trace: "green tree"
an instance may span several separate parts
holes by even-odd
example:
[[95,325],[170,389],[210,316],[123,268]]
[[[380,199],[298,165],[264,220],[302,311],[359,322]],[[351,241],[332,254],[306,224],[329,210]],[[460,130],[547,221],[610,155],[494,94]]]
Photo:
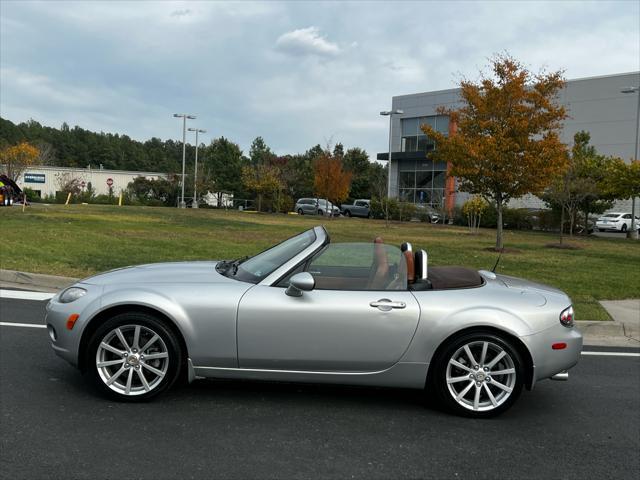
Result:
[[253,141],[250,148],[249,155],[252,166],[263,165],[268,165],[274,159],[275,155],[267,145],[262,137],[258,136]]
[[239,146],[224,137],[220,137],[211,141],[210,145],[206,148],[203,157],[204,161],[203,170],[203,178],[207,178],[211,181],[205,188],[209,189],[213,188],[218,197],[218,205],[222,205],[222,197],[224,193],[232,193],[236,196],[243,191],[242,168],[246,163]]

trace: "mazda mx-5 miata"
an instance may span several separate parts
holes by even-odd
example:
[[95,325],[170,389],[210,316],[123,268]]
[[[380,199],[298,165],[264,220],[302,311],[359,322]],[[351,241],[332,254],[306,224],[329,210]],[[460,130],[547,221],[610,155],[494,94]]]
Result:
[[578,363],[583,339],[573,325],[574,312],[569,297],[557,289],[516,278],[460,267],[430,267],[425,250],[415,250],[407,243],[394,247],[377,238],[373,243],[331,243],[327,231],[319,226],[297,235],[254,256],[233,261],[206,261],[150,264],[114,270],[82,280],[53,297],[47,306],[46,323],[54,352],[85,372],[104,393],[121,400],[147,400],[165,391],[181,377],[190,381],[198,377],[313,382],[427,389],[454,413],[478,417],[495,415],[511,407],[524,387],[530,390],[539,379],[567,379],[566,370]]

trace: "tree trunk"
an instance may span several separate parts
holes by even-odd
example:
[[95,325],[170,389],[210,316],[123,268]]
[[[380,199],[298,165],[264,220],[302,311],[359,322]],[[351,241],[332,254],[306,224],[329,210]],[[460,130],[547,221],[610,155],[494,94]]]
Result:
[[575,212],[573,209],[569,209],[570,226],[569,233],[569,237],[572,238],[573,238],[573,231],[575,227],[574,222],[575,224]]
[[263,193],[259,193],[258,196],[258,212],[261,212],[262,194]]
[[560,234],[559,243],[562,244],[563,242],[563,233],[564,225],[565,209],[563,205],[561,208],[561,215]]
[[497,210],[497,222],[496,245],[496,250],[503,250],[503,230],[502,211],[503,207],[501,198],[496,202]]

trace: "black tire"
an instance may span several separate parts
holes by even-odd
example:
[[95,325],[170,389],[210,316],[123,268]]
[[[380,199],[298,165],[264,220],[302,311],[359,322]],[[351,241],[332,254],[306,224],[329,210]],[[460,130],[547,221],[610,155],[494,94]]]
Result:
[[300,215],[304,215],[304,213],[302,209],[298,209],[298,214]]
[[[86,359],[86,373],[100,392],[111,399],[127,402],[140,402],[147,401],[159,395],[169,389],[175,383],[183,369],[185,361],[180,341],[173,332],[165,323],[152,315],[140,312],[132,312],[119,314],[105,321],[93,334],[88,344]],[[115,391],[122,382],[113,382],[113,387],[108,386],[103,378],[111,373],[115,374],[120,368],[119,364],[114,365],[111,370],[98,369],[98,349],[103,341],[110,336],[116,343],[120,345],[119,350],[123,350],[122,343],[113,336],[113,332],[120,327],[126,341],[134,348],[131,336],[135,330],[135,326],[139,326],[141,331],[139,343],[145,343],[156,334],[160,338],[143,351],[131,350],[136,352],[137,360],[135,364],[123,360],[122,368],[129,364],[126,370],[116,380],[120,380],[129,375],[133,378],[131,387],[143,390],[132,394],[128,394],[121,390]],[[145,369],[144,362],[151,367],[164,370],[164,374],[161,378],[156,375],[148,385],[149,391],[143,384],[141,378],[154,375]],[[164,359],[150,360],[143,361],[145,351],[149,355],[154,354],[156,350],[162,354],[167,353],[166,366],[164,366]],[[129,370],[134,370],[134,365],[136,370],[141,370],[136,375],[125,373]],[[117,354],[109,352],[114,360],[119,358]]]
[[323,211],[322,210],[318,210],[318,215],[322,216],[323,215]]
[[347,217],[351,217],[351,212],[348,210],[347,209],[344,213],[345,216]]
[[[434,360],[426,388],[431,389],[439,404],[450,412],[461,416],[477,418],[488,418],[501,414],[512,406],[520,395],[524,384],[525,372],[525,366],[521,356],[510,340],[506,338],[487,331],[477,331],[454,338],[440,351]],[[486,365],[490,365],[491,353],[497,353],[502,349],[506,354],[488,373],[483,371],[483,364],[477,370],[474,365],[463,365],[470,370],[462,370],[452,364],[450,372],[452,377],[461,378],[467,375],[483,374],[488,379],[481,382],[471,378],[448,384],[447,379],[447,371],[450,361],[456,359],[463,361],[469,358],[463,353],[464,357],[456,354],[466,345],[473,344],[470,348],[474,357],[479,362],[482,346],[485,341],[489,345]],[[474,396],[475,392],[474,383],[479,386],[482,401],[491,404],[480,405],[478,410],[473,409],[472,400],[466,396]],[[491,370],[496,371],[495,367],[501,371],[505,369],[514,370],[512,374],[491,377]],[[456,400],[454,393],[459,393],[470,385],[470,390],[460,401]],[[490,390],[495,397],[497,407],[492,404],[486,390]],[[505,383],[512,391],[507,392],[497,387],[497,383],[505,387]]]
[[626,223],[624,224],[623,224],[621,228],[621,232],[624,233],[627,231],[627,227]]

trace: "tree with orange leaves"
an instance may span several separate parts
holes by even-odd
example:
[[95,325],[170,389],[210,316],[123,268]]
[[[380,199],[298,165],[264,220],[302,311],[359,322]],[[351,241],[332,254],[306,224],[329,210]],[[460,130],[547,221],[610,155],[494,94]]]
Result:
[[437,143],[432,159],[451,162],[451,175],[459,179],[461,190],[482,196],[497,208],[496,250],[503,249],[502,220],[503,209],[510,200],[530,193],[538,194],[567,168],[567,148],[559,139],[562,122],[567,116],[565,108],[557,103],[557,95],[565,84],[562,72],[532,74],[528,69],[508,55],[498,55],[490,60],[491,76],[481,75],[479,83],[463,80],[460,85],[463,105],[457,110],[440,109],[440,113],[449,114],[451,122],[457,125],[456,134],[446,137],[424,124],[421,129]]
[[25,169],[38,163],[40,157],[40,153],[39,149],[26,142],[22,142],[22,143],[12,146],[6,148],[0,152],[0,164],[4,173],[12,180],[16,182]]
[[327,147],[323,152],[314,162],[314,190],[318,197],[324,198],[330,201],[339,207],[340,203],[348,197],[352,178],[352,172],[344,168],[341,155],[336,154],[332,154],[331,150]]

